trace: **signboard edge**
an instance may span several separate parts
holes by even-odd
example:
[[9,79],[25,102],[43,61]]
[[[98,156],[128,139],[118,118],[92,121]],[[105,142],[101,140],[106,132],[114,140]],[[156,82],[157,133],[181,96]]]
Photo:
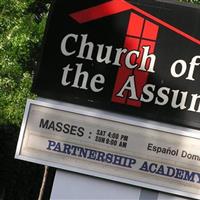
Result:
[[[46,102],[39,100],[34,100],[28,99],[26,105],[24,114],[22,124],[18,141],[15,155],[15,159],[32,162],[32,163],[36,163],[42,165],[46,165],[68,171],[96,177],[119,182],[136,186],[150,189],[172,194],[179,195],[185,197],[191,197],[196,199],[200,199],[200,194],[190,193],[182,191],[177,190],[170,188],[154,185],[140,181],[130,180],[129,179],[105,174],[100,172],[96,172],[92,170],[83,169],[78,167],[73,167],[67,166],[54,162],[50,161],[42,160],[39,159],[21,155],[21,149],[25,133],[25,129],[27,124],[29,113],[31,106],[31,105],[35,105],[44,106],[50,108],[54,108],[59,109],[63,111],[66,111],[89,116],[104,119],[120,122],[120,121],[116,119],[124,115],[118,115],[117,113],[117,117],[113,117],[113,119],[109,119],[110,115],[109,117],[110,112],[107,112],[99,110],[99,113],[95,116],[91,113],[95,113],[87,110],[82,111],[78,111],[81,107],[83,108],[84,106],[80,106],[74,105],[78,108],[67,108],[66,109],[64,105],[56,105],[53,103]],[[141,126],[142,127],[149,128],[151,127],[135,124],[131,123],[131,125]],[[105,114],[106,118],[103,118],[102,114]],[[74,104],[64,103],[68,105],[72,105]],[[123,122],[128,119],[126,119],[120,123],[125,123],[125,122]],[[144,121],[148,121],[149,123],[149,120],[144,119]],[[135,116],[130,118],[135,119]],[[91,108],[93,111],[98,109],[93,109]],[[180,134],[184,137],[185,135]],[[129,123],[127,122],[126,122],[127,125]],[[156,127],[156,123],[154,126]],[[115,114],[116,116],[116,113],[112,113]],[[186,129],[188,128],[183,127]],[[171,133],[174,134],[176,133]],[[187,136],[190,137],[192,136]]]
[[19,136],[16,149],[14,158],[17,159],[19,159],[20,155],[21,148],[25,132],[25,129],[27,124],[29,112],[31,104],[34,103],[34,100],[29,99],[28,98],[25,106],[25,109],[22,122],[21,125]]

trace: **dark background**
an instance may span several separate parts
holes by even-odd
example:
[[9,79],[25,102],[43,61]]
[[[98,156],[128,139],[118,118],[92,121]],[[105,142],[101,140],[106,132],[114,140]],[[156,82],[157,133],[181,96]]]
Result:
[[[0,162],[1,160],[0,169],[0,200],[33,200],[38,199],[44,171],[44,166],[32,163],[19,160],[13,159],[15,154],[16,146],[18,138],[16,137],[16,133],[19,133],[19,127],[8,125],[10,126],[0,126],[0,139],[1,143],[0,148]],[[51,198],[50,197],[52,187],[55,173],[55,168],[49,168],[48,176],[44,190],[43,200]]]
[[[199,94],[200,83],[200,79],[198,75],[198,67],[196,67],[194,76],[196,80],[192,81],[186,80],[186,76],[179,78],[172,77],[170,70],[172,64],[177,60],[182,59],[189,64],[193,56],[199,55],[200,50],[200,46],[196,44],[148,18],[147,19],[160,26],[156,48],[154,53],[157,57],[155,69],[156,73],[150,74],[147,82],[156,85],[155,95],[154,100],[150,103],[142,103],[142,107],[138,108],[111,102],[112,94],[114,86],[116,75],[118,68],[109,64],[98,64],[95,60],[91,61],[76,58],[76,54],[67,57],[63,55],[60,50],[60,45],[62,40],[67,34],[72,33],[79,35],[82,34],[88,34],[88,41],[92,41],[95,44],[104,44],[108,46],[112,45],[115,48],[123,47],[130,11],[128,11],[83,24],[79,24],[74,20],[68,16],[70,13],[94,6],[107,1],[103,0],[92,1],[88,0],[77,0],[69,1],[61,0],[55,2],[49,20],[44,42],[42,59],[37,74],[34,79],[33,92],[43,97],[84,105],[140,117],[179,125],[193,128],[200,129],[199,117],[199,113],[187,111],[191,102],[191,94]],[[200,9],[194,6],[183,6],[183,4],[170,3],[146,1],[128,1],[144,10],[196,38],[200,38],[199,25],[200,27]],[[82,70],[88,72],[91,78],[95,74],[99,73],[105,76],[106,82],[103,92],[95,93],[90,90],[83,90],[61,85],[61,81],[63,72],[63,68],[69,64],[75,68],[75,63],[83,63]],[[173,109],[170,104],[170,100],[167,105],[159,106],[154,104],[157,90],[161,87],[167,87],[172,90],[189,91],[185,110]],[[75,70],[69,74],[69,80],[73,80]],[[75,50],[80,48],[74,45],[74,40],[71,45]],[[168,96],[171,100],[172,91]],[[80,43],[80,36],[77,43]],[[197,105],[200,103],[198,99]]]

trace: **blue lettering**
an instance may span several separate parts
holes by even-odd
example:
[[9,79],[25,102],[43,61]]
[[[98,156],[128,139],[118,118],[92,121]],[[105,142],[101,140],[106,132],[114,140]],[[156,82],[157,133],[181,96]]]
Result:
[[173,177],[175,173],[175,169],[171,167],[170,168],[168,165],[167,170],[166,176]]
[[176,173],[175,178],[179,179],[183,179],[184,171],[184,170],[176,168]]
[[115,156],[114,160],[112,164],[117,165],[121,165],[121,162],[123,157],[115,155],[113,156]]
[[108,153],[106,156],[106,159],[105,159],[107,163],[111,163],[113,158],[113,154]]
[[71,146],[71,148],[73,152],[72,151],[71,155],[76,156],[76,151],[81,148],[77,146],[72,145],[74,146]]
[[133,166],[136,162],[136,160],[134,159],[129,159],[128,167],[127,165],[126,167],[132,168],[132,164]]
[[79,147],[80,149],[79,155],[77,156],[81,157],[86,158],[88,150],[89,149],[86,149]]
[[104,158],[105,154],[104,152],[99,152],[96,160],[104,162]]
[[71,154],[70,150],[71,146],[72,145],[66,144],[64,144],[64,146],[63,153],[70,154]]
[[157,174],[162,175],[166,175],[164,173],[164,166],[162,165],[161,164],[159,168],[156,173]]
[[153,163],[152,162],[149,166],[149,170],[151,173],[155,173],[157,169],[157,164]]
[[90,152],[87,158],[90,159],[95,160],[96,158],[97,151],[93,150],[90,150]]
[[49,140],[48,141],[48,145],[47,149],[50,150],[52,150],[51,147],[54,147],[56,143],[55,141]]
[[61,152],[61,145],[58,141],[54,149],[52,150],[54,151]]
[[139,170],[145,171],[148,172],[149,170],[148,169],[148,165],[147,161],[145,161],[142,166]]
[[[185,177],[184,175],[183,180],[192,181],[190,182],[195,182],[194,178],[196,173],[192,172],[190,173],[189,171],[185,170]],[[197,175],[198,175],[198,174],[197,173]]]
[[[200,174],[199,173],[195,173],[197,175],[198,179],[197,183],[200,183]],[[190,179],[189,179],[190,181],[192,180]],[[195,172],[191,172],[193,173]]]

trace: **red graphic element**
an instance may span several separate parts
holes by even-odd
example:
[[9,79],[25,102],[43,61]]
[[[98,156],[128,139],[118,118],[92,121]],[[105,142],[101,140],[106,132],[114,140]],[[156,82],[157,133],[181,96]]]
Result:
[[179,29],[171,25],[141,9],[123,0],[114,0],[107,2],[94,7],[90,8],[70,14],[71,17],[80,23],[84,23],[108,16],[112,15],[125,11],[129,10],[133,10],[152,20],[161,25],[162,25],[171,30],[191,41],[199,45],[200,45],[200,40],[193,37]]
[[[138,37],[141,37],[141,35],[143,27],[144,19],[142,17],[138,17],[138,15],[132,13],[130,16],[130,18],[128,26],[127,35]],[[134,27],[136,26],[132,26],[133,21],[136,25],[137,23],[137,28]]]
[[70,16],[80,23],[84,23],[108,16],[120,13],[121,12],[126,11],[130,9],[130,6],[127,4],[118,4],[118,1],[120,2],[121,0],[113,0],[108,2],[107,2],[97,6],[80,11],[70,14]]
[[[200,45],[200,40],[197,39],[191,36],[179,29],[171,25],[133,5],[123,0],[112,0],[105,3],[86,9],[70,14],[71,17],[80,23],[84,23],[119,13],[130,10],[138,13],[169,29],[191,41],[199,45]],[[144,51],[143,47],[149,47],[149,53],[152,54],[154,53],[157,36],[159,27],[155,24],[132,12],[131,12],[128,26],[124,44],[124,48],[129,49],[127,50],[131,51],[135,50],[140,52],[139,59],[135,56],[131,56],[131,63],[136,63],[139,67],[142,61],[143,51]],[[133,69],[129,69],[125,64],[125,55],[122,55],[120,61],[121,66],[118,71],[114,88],[112,98],[112,102],[126,104],[137,107],[141,107],[141,102],[138,100],[130,99],[130,92],[125,90],[122,97],[116,96],[120,91],[130,76],[134,75],[135,81],[136,96],[140,99],[143,89],[143,88],[147,81],[148,77],[148,72],[138,70],[137,68]],[[150,65],[150,59],[147,59],[145,67],[146,71]]]
[[[154,53],[155,43],[156,38],[157,40],[158,26],[133,13],[131,13],[128,26],[127,33],[125,39],[124,47],[128,49],[129,50],[135,50],[140,51],[140,56],[137,60],[136,57],[131,60],[131,63],[137,63],[139,67],[142,59],[143,51],[143,46],[149,46],[150,48],[150,52],[148,53]],[[142,103],[138,100],[129,99],[130,93],[129,95],[128,91],[124,91],[123,96],[123,98],[121,97],[116,96],[122,88],[128,79],[129,76],[134,75],[135,79],[135,83],[134,83],[136,91],[136,95],[138,98],[141,96],[143,88],[147,81],[148,76],[148,72],[141,71],[136,69],[128,69],[125,65],[124,58],[122,57],[120,61],[121,65],[121,66],[118,71],[112,97],[112,101],[114,102],[131,105],[131,106],[140,107]],[[148,69],[150,63],[147,61],[146,65],[146,69]]]

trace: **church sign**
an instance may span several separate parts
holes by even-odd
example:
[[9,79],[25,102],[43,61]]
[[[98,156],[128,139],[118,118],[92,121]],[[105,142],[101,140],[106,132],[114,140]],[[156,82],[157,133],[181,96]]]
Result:
[[54,2],[49,19],[44,41],[43,53],[38,71],[33,84],[33,91],[42,97],[80,104],[98,108],[165,122],[200,129],[199,119],[200,115],[200,94],[199,90],[200,80],[199,74],[200,70],[200,8],[157,1],[152,2],[116,0],[99,0],[95,1],[87,0],[59,0]]
[[43,51],[38,69],[33,82],[32,91],[45,99],[38,101],[28,100],[16,152],[16,158],[76,172],[95,176],[130,184],[189,197],[200,199],[200,107],[200,8],[193,5],[165,1],[143,0],[128,1],[122,0],[54,0],[48,20],[43,45]]

